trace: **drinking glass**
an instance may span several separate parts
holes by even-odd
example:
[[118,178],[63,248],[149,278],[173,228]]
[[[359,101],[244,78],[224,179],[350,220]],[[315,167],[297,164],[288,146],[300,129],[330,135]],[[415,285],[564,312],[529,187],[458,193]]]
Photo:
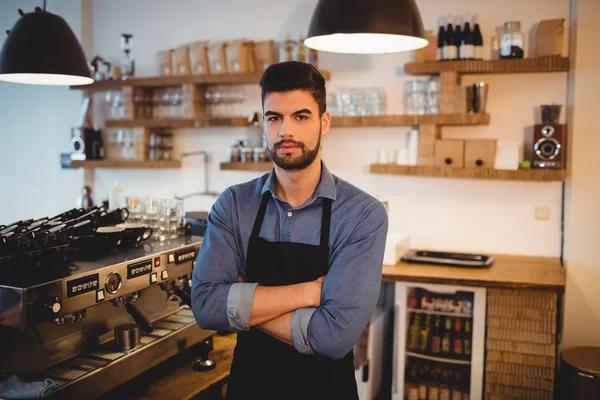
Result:
[[126,196],[125,198],[126,202],[126,206],[129,212],[128,221],[135,222],[133,223],[138,223],[142,222],[143,210],[143,204],[144,198],[140,197],[132,196]]
[[183,201],[174,199],[162,199],[160,203],[158,221],[159,229],[161,233],[161,237],[170,238],[177,236],[178,231],[183,221]]
[[143,207],[142,214],[142,222],[153,229],[158,229],[158,220],[160,208],[160,199],[151,197],[143,198],[142,207]]

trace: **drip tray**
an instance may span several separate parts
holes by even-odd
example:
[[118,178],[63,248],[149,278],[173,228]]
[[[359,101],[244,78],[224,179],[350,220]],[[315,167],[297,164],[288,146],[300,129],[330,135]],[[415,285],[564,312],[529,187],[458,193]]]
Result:
[[494,260],[492,256],[482,255],[483,254],[461,253],[444,252],[424,250],[410,250],[400,259],[403,261],[409,263],[428,264],[470,268],[485,268],[489,267],[493,264]]
[[[140,338],[141,346],[127,353],[114,350],[114,342],[107,343],[96,351],[79,355],[47,369],[33,377],[34,381],[49,378],[56,382],[57,386],[53,394],[57,394],[61,398],[96,398],[124,383],[169,358],[212,335],[215,332],[203,330],[197,326],[193,317],[190,318],[191,310],[184,308],[177,312],[158,321],[153,322],[154,331],[149,334],[142,333]],[[94,388],[92,396],[90,388]]]

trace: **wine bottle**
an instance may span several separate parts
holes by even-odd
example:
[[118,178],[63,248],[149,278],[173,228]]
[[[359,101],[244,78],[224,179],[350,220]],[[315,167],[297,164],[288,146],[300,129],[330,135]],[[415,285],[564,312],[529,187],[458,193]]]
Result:
[[473,22],[474,26],[473,31],[474,40],[473,38],[474,52],[474,59],[481,60],[483,59],[483,40],[482,35],[480,30],[479,21],[478,15],[473,15]]
[[444,17],[440,17],[438,20],[439,27],[438,30],[438,42],[436,52],[436,61],[442,61],[443,59],[443,51],[445,36]]
[[405,393],[407,400],[418,400],[418,380],[417,369],[416,365],[412,364],[413,365],[408,365],[408,371],[405,383],[406,383],[405,388],[406,389]]
[[451,317],[445,317],[445,326],[444,333],[442,339],[441,353],[445,356],[449,355],[451,352],[451,343],[452,343],[451,339],[452,321]]
[[431,329],[431,315],[427,315],[425,322],[422,327],[421,329],[420,336],[420,343],[419,348],[421,352],[422,353],[426,353],[429,349],[428,347],[430,339]]
[[464,356],[468,359],[472,358],[471,357],[471,343],[472,337],[471,339],[472,333],[471,320],[467,318],[465,322],[465,325],[463,341],[463,350]]
[[465,60],[470,60],[474,58],[474,51],[473,44],[474,40],[473,31],[471,30],[469,13],[467,13],[464,18],[465,22],[463,32],[462,39],[459,51],[459,58]]
[[439,395],[441,372],[440,368],[435,366],[430,369],[430,374],[428,388],[428,400],[439,400]]
[[463,354],[463,346],[462,327],[461,318],[455,318],[455,324],[454,331],[455,329],[453,340],[453,354],[458,358],[462,358]]
[[459,54],[461,43],[463,39],[462,22],[462,17],[458,16],[454,16],[455,33],[455,37],[456,55],[457,53],[456,58],[459,59]]
[[407,346],[409,350],[413,351],[419,349],[420,339],[420,315],[417,313],[413,313],[413,320],[411,325],[409,329],[409,334]]
[[451,61],[456,59],[457,57],[455,38],[455,35],[451,16],[448,16],[447,20],[446,33],[444,39],[443,56],[444,60]]
[[420,365],[419,370],[418,396],[418,400],[428,400],[428,383],[429,367],[424,363]]

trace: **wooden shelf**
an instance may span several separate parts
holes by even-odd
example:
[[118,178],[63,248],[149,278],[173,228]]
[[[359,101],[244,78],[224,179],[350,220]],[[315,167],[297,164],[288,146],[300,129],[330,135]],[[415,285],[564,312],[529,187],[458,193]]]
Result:
[[528,73],[564,72],[569,70],[569,59],[563,57],[556,56],[552,57],[544,57],[524,59],[481,60],[452,61],[440,62],[407,63],[404,67],[405,73],[413,75],[426,75],[444,72],[456,72],[462,74],[485,74]]
[[536,181],[562,181],[565,177],[565,170],[544,170],[540,169],[524,170],[502,170],[471,168],[465,168],[461,169],[448,167],[422,166],[407,166],[392,164],[372,164],[370,167],[370,172],[376,174],[382,174],[412,176],[449,178],[483,179],[490,180]]
[[145,119],[123,120],[106,120],[104,125],[108,128],[133,128],[137,127],[156,128],[169,128],[173,129],[182,128],[222,127],[242,127],[249,126],[248,118],[244,117],[229,117],[227,118],[214,118],[192,119]]
[[181,161],[177,160],[167,160],[153,161],[149,160],[141,161],[132,161],[110,160],[98,160],[76,161],[75,160],[71,161],[71,168],[111,168],[118,169],[158,169],[181,168]]
[[341,117],[332,117],[331,127],[339,127],[383,126],[409,126],[425,124],[436,125],[485,125],[489,124],[490,116],[484,113],[478,113],[474,114],[441,114],[419,115],[394,115],[372,116],[351,117],[347,116]]
[[234,163],[224,162],[220,164],[220,170],[229,170],[252,171],[270,171],[273,167],[273,163],[269,161],[270,162],[264,162]]
[[[111,90],[117,90],[125,86],[142,87],[158,87],[173,86],[191,83],[199,85],[242,84],[258,84],[262,76],[263,72],[207,75],[174,76],[152,77],[143,77],[126,80],[115,80],[97,81],[89,85],[70,86],[72,90],[100,91]],[[331,74],[326,71],[320,71],[326,80],[331,79]]]

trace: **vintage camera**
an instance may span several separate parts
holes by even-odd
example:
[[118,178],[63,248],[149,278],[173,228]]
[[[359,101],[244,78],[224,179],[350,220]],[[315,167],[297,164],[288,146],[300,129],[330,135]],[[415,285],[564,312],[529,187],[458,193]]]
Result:
[[104,152],[103,143],[101,137],[101,131],[91,128],[73,128],[72,133],[71,146],[72,150],[71,157],[72,160],[99,160],[104,159]]

